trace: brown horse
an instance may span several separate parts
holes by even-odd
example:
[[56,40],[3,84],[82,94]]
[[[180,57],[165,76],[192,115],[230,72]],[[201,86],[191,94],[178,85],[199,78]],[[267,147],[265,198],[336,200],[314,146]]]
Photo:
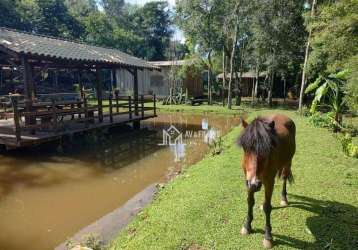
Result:
[[245,129],[239,137],[238,144],[244,149],[244,155],[242,165],[246,178],[248,210],[246,222],[241,231],[241,235],[248,235],[252,230],[251,223],[253,219],[254,193],[260,190],[263,183],[265,190],[265,199],[263,205],[263,210],[266,217],[265,234],[263,243],[266,248],[272,248],[272,239],[270,217],[272,207],[271,202],[275,179],[275,175],[283,179],[283,187],[281,195],[281,206],[288,206],[286,186],[287,179],[290,183],[293,179],[291,168],[291,164],[295,151],[295,124],[291,119],[283,115],[278,114],[270,116],[256,118],[249,124],[242,119],[242,124]]

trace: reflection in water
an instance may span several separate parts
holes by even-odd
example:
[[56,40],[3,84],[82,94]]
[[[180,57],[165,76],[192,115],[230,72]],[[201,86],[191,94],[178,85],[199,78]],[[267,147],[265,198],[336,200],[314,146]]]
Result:
[[[210,143],[211,138],[217,138],[218,134],[224,134],[233,126],[239,123],[239,119],[214,116],[186,115],[175,114],[171,115],[161,115],[155,119],[148,120],[142,125],[146,128],[138,132],[126,129],[114,131],[106,135],[100,134],[75,138],[71,141],[63,139],[63,153],[56,152],[57,145],[48,145],[24,150],[14,151],[6,155],[0,155],[0,249],[13,250],[34,250],[51,249],[75,233],[80,229],[121,205],[150,184],[158,182],[162,182],[179,171],[183,165],[189,165],[201,159],[208,149],[206,143]],[[183,134],[183,142],[175,147],[159,146],[163,141],[163,129],[168,129],[172,124]],[[203,121],[205,117],[208,130],[203,129]],[[200,134],[204,130],[206,134]]]
[[170,149],[173,154],[174,160],[175,162],[179,162],[185,159],[185,146],[187,146],[183,143],[176,143],[178,144],[170,145],[169,144]]

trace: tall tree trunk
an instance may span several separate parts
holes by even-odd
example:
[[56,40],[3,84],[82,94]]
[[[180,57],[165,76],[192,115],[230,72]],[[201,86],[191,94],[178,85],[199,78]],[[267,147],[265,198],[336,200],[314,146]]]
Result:
[[223,55],[222,53],[223,59],[222,57],[223,62],[222,66],[223,74],[223,78],[222,95],[222,105],[225,106],[225,98],[226,100],[225,96],[226,82],[226,60],[225,49],[223,46],[223,53],[222,51]]
[[212,103],[212,63],[211,56],[212,50],[210,50],[210,52],[208,54],[208,67],[209,65],[208,70],[208,104],[211,105]]
[[240,66],[239,70],[240,74],[239,79],[237,86],[237,90],[236,105],[239,106],[241,105],[241,98],[242,92],[241,94],[242,78],[243,72],[244,58],[245,60],[244,55],[245,45],[243,42],[240,58]]
[[[310,44],[310,40],[312,33],[312,28],[310,28],[307,42],[305,52],[305,56],[303,68],[302,73],[301,86],[299,100],[299,111],[302,112],[303,103],[303,99],[304,91],[306,83],[306,73],[307,65],[309,54]],[[314,0],[312,1],[311,12],[311,18],[313,18],[315,14],[315,10],[316,0]]]
[[256,75],[254,83],[254,85],[252,93],[252,104],[255,104],[258,92],[259,78],[259,67],[257,64],[256,69]]
[[273,89],[274,79],[275,74],[274,71],[272,71],[270,79],[268,94],[268,104],[271,108],[272,104],[272,93]]
[[287,77],[283,76],[283,80],[284,84],[282,85],[284,85],[283,89],[284,99],[284,104],[286,101],[286,78]]
[[235,25],[235,29],[232,46],[232,50],[230,58],[230,76],[228,88],[228,109],[231,109],[232,107],[232,81],[234,74],[233,69],[234,71],[234,60],[236,49],[237,40],[238,28],[238,17],[237,15]]

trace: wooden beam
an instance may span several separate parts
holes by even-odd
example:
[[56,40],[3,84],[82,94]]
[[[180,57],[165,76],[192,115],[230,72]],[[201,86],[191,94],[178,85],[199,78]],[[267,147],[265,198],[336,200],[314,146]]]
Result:
[[[28,62],[27,58],[25,56],[21,57],[21,61],[23,69],[23,79],[24,85],[25,105],[27,113],[32,111],[32,105],[35,98],[33,79],[32,75],[33,73],[33,69],[31,65]],[[26,125],[33,124],[35,121],[31,118],[33,117],[25,117],[25,123]]]
[[11,96],[12,106],[13,106],[14,120],[14,124],[16,140],[18,146],[21,140],[21,133],[20,120],[20,116],[18,110],[18,101],[17,96]]
[[2,45],[0,45],[0,51],[10,56],[16,58],[14,59],[19,59],[19,55],[15,52],[9,49]]
[[96,71],[96,90],[97,94],[98,108],[98,112],[99,122],[103,122],[103,108],[102,97],[103,99],[102,92],[102,86],[100,73],[100,69],[97,68]]
[[134,82],[133,91],[135,108],[134,112],[135,110],[135,115],[138,116],[138,102],[139,98],[138,93],[138,74],[137,69],[134,69],[133,75],[134,79]]
[[111,81],[112,79],[111,84],[111,88],[110,90],[113,94],[113,90],[117,88],[117,82],[116,73],[116,69],[114,68],[112,69],[111,70]]

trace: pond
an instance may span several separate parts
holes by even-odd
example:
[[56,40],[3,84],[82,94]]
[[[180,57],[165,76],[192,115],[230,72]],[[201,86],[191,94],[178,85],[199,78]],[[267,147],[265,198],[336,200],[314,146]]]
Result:
[[216,139],[228,132],[231,128],[239,124],[239,118],[232,116],[194,115],[174,113],[176,114],[161,114],[156,118],[142,122],[142,130],[136,131],[126,128],[118,129],[111,131],[107,135],[99,134],[95,136],[84,136],[63,141],[62,147],[50,144],[28,149],[11,152],[0,156],[0,249],[15,250],[33,250],[52,249],[82,228],[122,205],[132,197],[149,185],[166,181],[178,173],[183,166],[187,166],[200,160],[209,150],[208,142]]

